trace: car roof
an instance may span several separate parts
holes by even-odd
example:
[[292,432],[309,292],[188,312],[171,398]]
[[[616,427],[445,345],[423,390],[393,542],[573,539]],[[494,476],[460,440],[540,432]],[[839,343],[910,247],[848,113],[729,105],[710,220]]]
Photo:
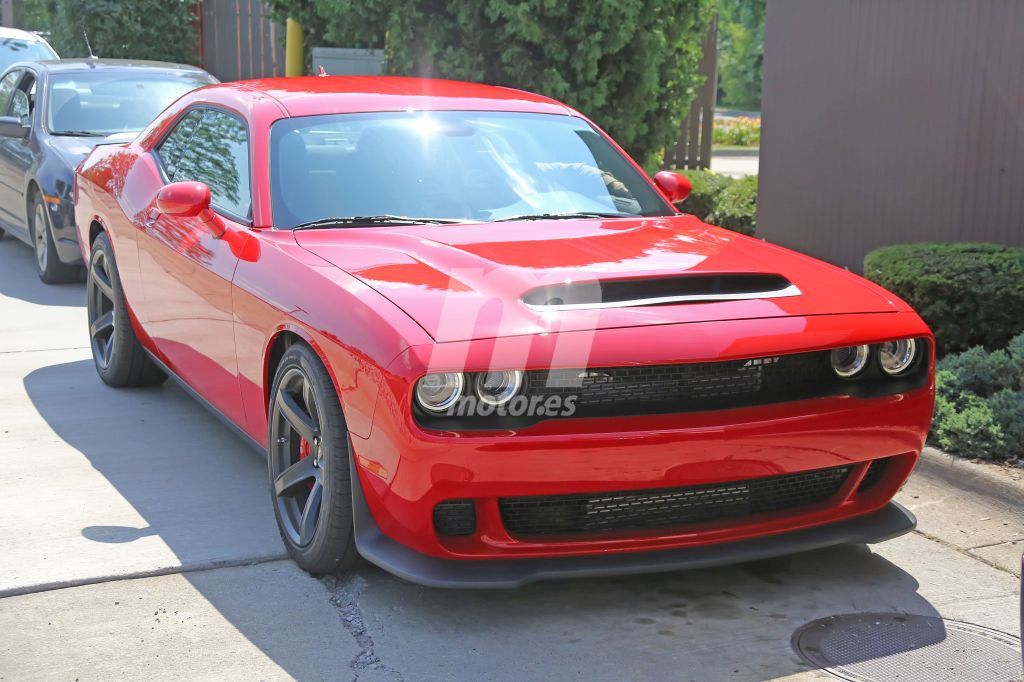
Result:
[[241,98],[256,99],[268,96],[278,101],[290,116],[408,110],[477,110],[512,111],[567,114],[572,112],[568,107],[547,97],[510,88],[451,80],[387,76],[305,76],[240,81],[212,86],[203,90],[226,89],[236,92]]
[[63,59],[41,60],[27,62],[37,65],[47,72],[67,72],[93,70],[131,70],[138,69],[172,71],[186,71],[201,74],[206,73],[202,68],[190,65],[156,61],[121,59],[86,58],[78,59]]
[[34,42],[45,42],[45,39],[40,35],[30,32],[24,30],[6,27],[0,27],[0,40],[5,39],[19,39]]

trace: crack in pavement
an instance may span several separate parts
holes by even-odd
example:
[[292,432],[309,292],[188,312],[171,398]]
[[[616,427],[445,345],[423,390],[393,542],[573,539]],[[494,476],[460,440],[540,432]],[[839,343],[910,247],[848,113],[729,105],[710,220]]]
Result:
[[338,610],[345,628],[356,642],[360,649],[359,653],[350,661],[349,666],[354,672],[354,681],[358,681],[361,670],[380,670],[386,672],[400,682],[404,682],[404,676],[398,671],[386,665],[374,651],[375,643],[369,631],[362,610],[357,601],[366,587],[366,580],[353,571],[346,574],[322,577],[321,581],[331,594],[330,603]]
[[941,538],[934,536],[919,529],[915,529],[913,533],[921,536],[942,546],[952,550],[968,558],[982,563],[1001,572],[1011,576],[1015,579],[1018,578],[1017,574],[982,556],[974,554],[971,549],[965,549]]

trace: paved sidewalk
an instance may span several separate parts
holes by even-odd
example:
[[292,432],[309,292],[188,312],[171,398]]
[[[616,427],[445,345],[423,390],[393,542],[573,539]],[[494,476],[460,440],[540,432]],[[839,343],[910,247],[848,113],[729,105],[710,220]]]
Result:
[[951,617],[1016,634],[1019,582],[1002,548],[1024,530],[1024,511],[990,506],[974,495],[954,495],[924,476],[913,478],[899,498],[916,509],[923,531],[871,548],[848,546],[720,569],[623,578],[546,583],[508,592],[468,592],[421,589],[366,565],[339,579],[314,580],[284,559],[269,505],[264,462],[172,384],[156,389],[121,391],[106,388],[94,374],[86,343],[82,284],[46,288],[35,278],[29,248],[8,238],[0,241],[0,535],[0,653],[0,680],[212,679],[451,680],[475,679],[686,680],[832,679],[807,667],[790,649],[790,638],[798,626],[832,614],[879,611]]

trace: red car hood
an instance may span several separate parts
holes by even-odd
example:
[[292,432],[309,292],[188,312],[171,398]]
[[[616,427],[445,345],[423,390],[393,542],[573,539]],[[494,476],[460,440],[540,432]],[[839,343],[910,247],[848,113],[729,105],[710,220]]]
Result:
[[[881,290],[854,275],[793,252],[705,224],[691,216],[640,219],[528,221],[462,225],[435,225],[298,231],[294,234],[299,245],[365,282],[405,311],[438,342],[605,328],[736,319],[897,311],[896,303]],[[521,299],[535,288],[569,283],[718,274],[739,275],[780,275],[795,286],[786,297],[555,310],[532,307]]]

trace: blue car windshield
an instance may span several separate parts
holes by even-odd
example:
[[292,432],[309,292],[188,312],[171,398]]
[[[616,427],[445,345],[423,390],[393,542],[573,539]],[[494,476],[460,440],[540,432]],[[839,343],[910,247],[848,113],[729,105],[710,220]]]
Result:
[[57,54],[44,42],[37,40],[26,40],[18,38],[5,38],[0,40],[0,72],[4,71],[11,65],[17,62],[57,59]]
[[468,221],[493,221],[524,216],[589,213],[614,216],[671,215],[672,209],[629,161],[583,119],[566,115],[504,112],[454,111],[418,111],[323,115],[282,119],[272,125],[270,151],[272,209],[275,228],[286,229],[315,221],[372,216],[400,216],[425,219]]
[[98,70],[91,72],[57,73],[50,76],[47,112],[47,129],[54,134],[83,134],[104,136],[116,133],[141,131],[166,107],[185,93],[214,81],[200,73],[188,72],[177,73],[170,71],[165,74],[142,71],[124,71],[108,72]]

